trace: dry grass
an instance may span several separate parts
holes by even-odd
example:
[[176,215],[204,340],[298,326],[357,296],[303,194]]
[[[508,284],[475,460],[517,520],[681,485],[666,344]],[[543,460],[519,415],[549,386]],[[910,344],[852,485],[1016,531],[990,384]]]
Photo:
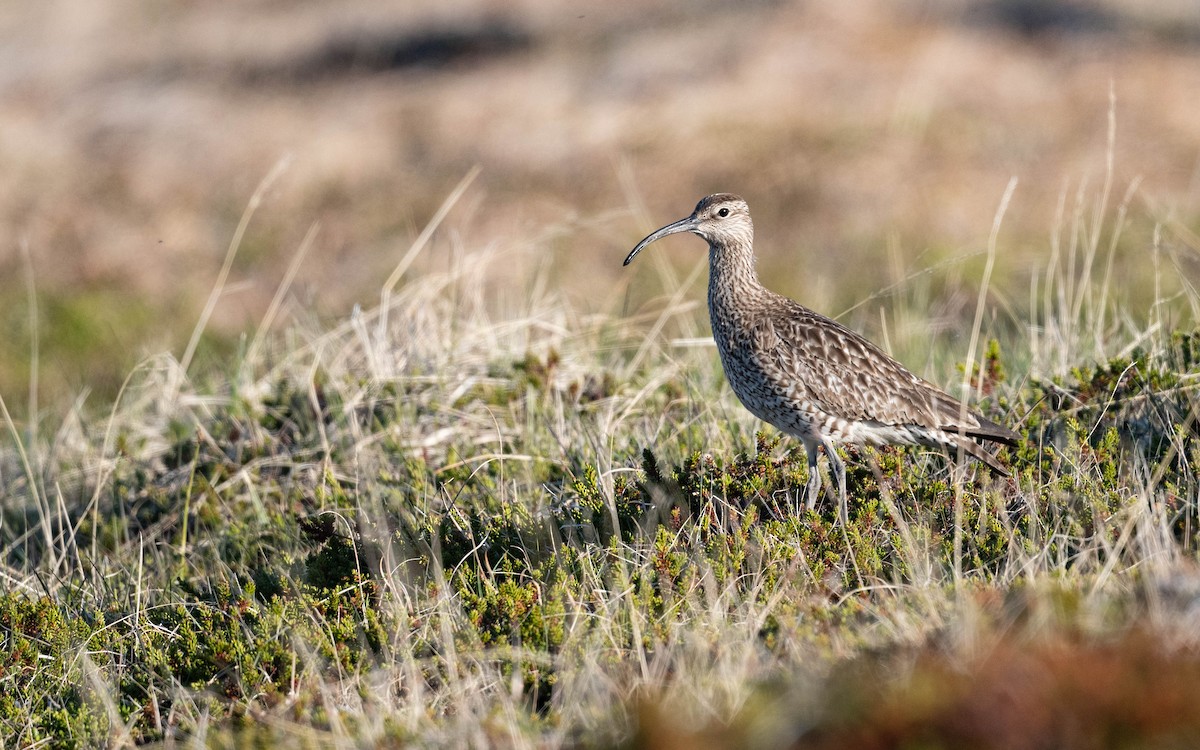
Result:
[[[662,257],[655,263],[664,295],[636,314],[582,311],[551,283],[554,268],[526,278],[502,296],[493,294],[493,269],[523,265],[512,248],[472,246],[444,226],[411,252],[440,254],[442,271],[416,274],[404,253],[381,301],[328,329],[313,322],[256,337],[206,382],[166,354],[143,363],[104,417],[83,409],[36,433],[3,414],[9,437],[0,458],[3,660],[0,722],[19,743],[206,742],[220,746],[559,746],[900,747],[912,742],[1007,747],[1030,741],[1071,748],[1122,746],[1121,742],[1182,746],[1196,735],[1184,697],[1196,691],[1196,379],[1200,346],[1160,321],[1189,321],[1197,297],[1160,298],[1147,325],[1123,308],[1105,253],[1120,244],[1123,205],[1100,196],[1063,211],[1061,236],[1026,304],[1036,319],[992,318],[992,297],[980,294],[979,338],[1001,337],[1001,361],[984,360],[981,409],[1025,431],[1026,444],[1007,456],[1016,479],[997,483],[918,452],[866,453],[852,463],[852,524],[834,527],[832,509],[797,516],[782,511],[804,482],[804,459],[753,435],[760,426],[734,402],[707,347],[686,344],[703,332],[693,278],[678,279]],[[928,306],[897,306],[889,317],[929,321]],[[973,334],[964,326],[937,344],[951,351]],[[991,254],[1006,249],[1002,222]]]
[[[1144,252],[1156,221],[1195,228],[1197,113],[1194,29],[1178,11],[1112,2],[1049,5],[1099,9],[1102,24],[1069,15],[1026,33],[998,1],[979,13],[944,3],[748,4],[611,3],[577,12],[543,0],[515,4],[483,2],[205,3],[150,8],[133,0],[111,0],[80,12],[73,2],[38,3],[4,10],[0,30],[14,60],[0,79],[0,213],[9,234],[0,247],[0,293],[10,300],[0,318],[0,388],[13,402],[27,381],[29,344],[19,245],[28,244],[42,302],[43,392],[61,400],[91,386],[109,397],[141,353],[183,348],[244,205],[259,179],[287,154],[293,159],[251,224],[210,330],[224,342],[262,317],[288,258],[314,220],[323,225],[297,278],[305,306],[339,318],[352,302],[365,300],[455,182],[475,164],[483,170],[462,211],[470,216],[468,246],[523,246],[545,232],[521,266],[494,269],[496,291],[521,282],[545,254],[559,259],[554,280],[579,310],[601,310],[623,282],[616,262],[633,239],[717,189],[745,193],[758,218],[763,262],[782,291],[836,313],[905,278],[910,267],[942,268],[928,291],[907,282],[898,287],[939,303],[939,326],[953,328],[971,315],[974,279],[990,218],[1009,178],[1019,177],[995,287],[1025,291],[1033,270],[1046,268],[1045,237],[1060,202],[1093,195],[1104,175],[1110,84],[1119,101],[1113,201],[1139,175],[1138,222],[1123,233],[1114,266],[1136,312],[1154,298]],[[878,305],[865,305],[852,322],[865,329],[877,325]],[[1193,269],[1194,241],[1168,242]],[[416,270],[445,270],[445,258],[432,252]],[[686,268],[695,254],[667,248],[663,253]]]

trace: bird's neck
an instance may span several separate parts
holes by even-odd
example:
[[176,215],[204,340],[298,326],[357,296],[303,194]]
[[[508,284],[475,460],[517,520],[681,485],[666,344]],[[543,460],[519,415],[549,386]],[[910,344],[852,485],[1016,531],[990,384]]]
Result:
[[710,245],[709,252],[710,267],[709,288],[709,299],[710,307],[723,307],[747,301],[759,295],[763,290],[755,268],[755,259],[751,242],[728,245]]

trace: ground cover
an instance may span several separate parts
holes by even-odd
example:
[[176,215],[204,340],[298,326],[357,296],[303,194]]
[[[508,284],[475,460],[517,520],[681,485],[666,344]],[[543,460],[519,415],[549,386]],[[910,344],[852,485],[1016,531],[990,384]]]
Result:
[[1019,429],[1025,442],[1001,454],[1014,476],[1000,480],[924,451],[890,449],[850,453],[850,524],[838,527],[831,502],[812,513],[794,508],[806,480],[803,450],[753,420],[731,397],[703,333],[697,286],[663,277],[664,295],[641,312],[580,314],[536,277],[501,311],[486,296],[488,269],[507,260],[502,251],[458,249],[444,272],[390,282],[379,306],[327,327],[303,322],[246,337],[238,354],[203,376],[167,354],[142,363],[109,410],[21,424],[9,417],[1,458],[0,732],[15,746],[68,747],[202,740],[215,746],[372,745],[863,747],[1184,747],[1200,735],[1190,697],[1200,683],[1197,643],[1197,397],[1200,337],[1187,322],[1197,300],[1184,289],[1139,318],[1123,307],[1103,261],[1125,209],[1077,226],[1043,271],[1034,320],[976,318],[972,363],[947,373],[986,416]]

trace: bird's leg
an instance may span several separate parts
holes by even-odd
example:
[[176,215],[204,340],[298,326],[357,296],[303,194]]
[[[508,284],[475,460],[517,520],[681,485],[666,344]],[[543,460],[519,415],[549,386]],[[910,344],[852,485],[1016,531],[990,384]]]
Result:
[[824,438],[821,443],[824,448],[829,461],[832,473],[837,486],[839,507],[839,518],[843,524],[848,524],[848,499],[846,485],[846,472],[844,463],[838,455],[832,443]]
[[805,447],[807,458],[808,479],[806,487],[806,509],[814,510],[820,494],[822,481],[818,466],[817,442],[805,442]]

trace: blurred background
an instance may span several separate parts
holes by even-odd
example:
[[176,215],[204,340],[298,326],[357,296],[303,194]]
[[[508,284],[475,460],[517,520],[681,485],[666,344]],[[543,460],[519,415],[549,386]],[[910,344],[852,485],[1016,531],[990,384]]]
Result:
[[[239,334],[257,326],[304,235],[316,220],[322,225],[293,288],[290,312],[332,319],[377,300],[382,282],[450,191],[477,164],[482,170],[412,273],[446,266],[455,249],[512,252],[495,277],[496,295],[521,294],[540,265],[570,304],[584,311],[631,312],[653,303],[667,267],[685,275],[704,255],[698,239],[677,239],[652,249],[661,259],[621,271],[623,255],[646,232],[684,215],[704,193],[729,190],[748,198],[756,220],[759,254],[769,285],[814,307],[870,332],[893,301],[927,304],[950,331],[972,313],[988,235],[1009,179],[1019,179],[1002,228],[993,306],[1013,320],[1028,319],[1032,285],[1054,246],[1096,231],[1071,216],[1100,214],[1111,224],[1128,193],[1127,227],[1119,236],[1116,272],[1135,312],[1156,271],[1187,278],[1194,259],[1200,188],[1200,6],[1189,0],[1057,0],[796,2],[476,0],[45,0],[0,5],[0,392],[19,413],[31,375],[30,284],[37,292],[41,399],[110,398],[133,365],[157,350],[183,351],[254,189],[281,159],[289,160],[252,220],[204,342],[209,359],[235,351]],[[1101,206],[1110,155],[1113,188]],[[928,342],[928,321],[910,335]],[[1117,126],[1110,152],[1110,110]]]

